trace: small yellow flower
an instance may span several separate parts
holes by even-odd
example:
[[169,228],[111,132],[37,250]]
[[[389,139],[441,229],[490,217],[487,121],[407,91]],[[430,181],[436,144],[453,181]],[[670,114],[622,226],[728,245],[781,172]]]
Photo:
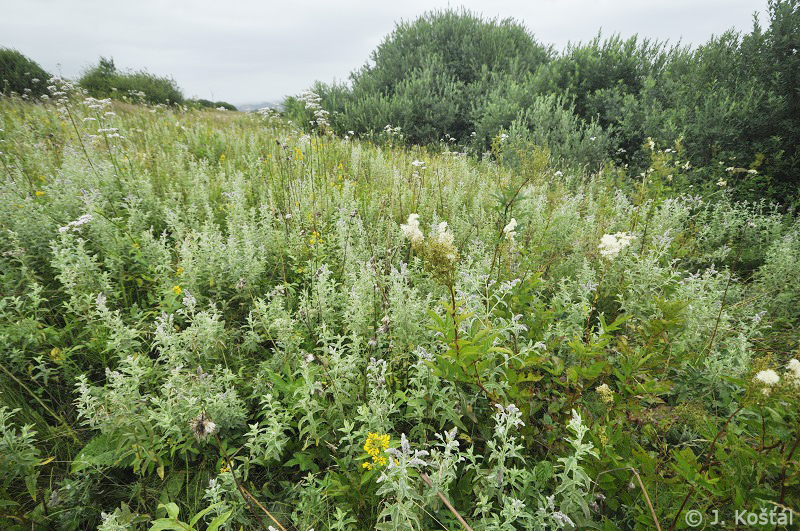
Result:
[[181,295],[183,290],[182,289],[180,285],[174,285],[172,289],[175,294],[177,295]]
[[182,275],[184,272],[184,268],[180,266],[176,269],[176,274],[178,275]]
[[39,197],[43,196],[45,193],[44,191],[38,190],[35,193],[36,196]]
[[366,462],[362,464],[363,468],[370,470],[375,466],[384,466],[388,464],[388,459],[382,454],[389,448],[390,434],[385,434],[369,433],[363,449],[371,456],[372,462]]
[[222,154],[220,157],[220,162],[224,162],[226,158],[225,154]]

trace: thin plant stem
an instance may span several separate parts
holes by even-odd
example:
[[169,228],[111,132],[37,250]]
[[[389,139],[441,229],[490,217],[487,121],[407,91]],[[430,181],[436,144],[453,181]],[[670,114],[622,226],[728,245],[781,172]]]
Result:
[[76,443],[80,443],[80,440],[70,425],[59,415],[53,411],[34,393],[31,390],[25,383],[20,380],[2,364],[0,364],[0,368],[9,377],[19,385],[50,414],[55,419],[64,427]]
[[658,531],[661,531],[661,527],[659,522],[655,511],[647,491],[645,487],[637,470],[632,467],[630,469],[635,476],[643,493],[646,502]]
[[267,529],[262,519],[253,506],[254,505],[261,509],[281,531],[286,531],[286,529],[239,481],[237,477],[231,460],[222,444],[221,440],[218,433],[214,433],[216,440],[226,462],[229,470],[239,491],[247,501],[251,510],[258,520],[263,529]]
[[[443,503],[457,519],[464,529],[468,531],[473,531],[469,525],[442,493],[441,491],[437,490],[436,493],[439,498]],[[420,476],[423,480],[428,486],[428,487],[433,488],[432,480],[424,473],[420,473]]]

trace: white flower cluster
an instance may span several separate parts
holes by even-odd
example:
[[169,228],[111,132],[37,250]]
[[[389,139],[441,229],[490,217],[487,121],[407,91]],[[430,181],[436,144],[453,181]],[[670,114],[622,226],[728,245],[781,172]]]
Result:
[[607,405],[613,404],[614,400],[614,391],[605,383],[597,387],[596,391],[600,396],[601,400]]
[[774,370],[770,369],[766,369],[759,372],[754,376],[754,381],[761,383],[763,386],[762,391],[764,395],[769,395],[771,391],[772,387],[778,383],[780,379],[779,375]]
[[768,370],[763,370],[756,374],[754,379],[768,386],[772,386],[778,383],[780,379],[779,375],[775,371],[771,369],[766,369]]
[[305,103],[305,108],[311,110],[314,115],[317,125],[322,128],[330,126],[328,119],[329,112],[322,108],[321,103],[321,97],[312,91],[305,91],[301,94],[299,99]]
[[217,424],[212,421],[208,416],[204,410],[196,417],[190,420],[190,428],[192,432],[198,440],[204,440],[217,431]]
[[419,227],[419,214],[413,213],[408,216],[407,224],[402,224],[400,227],[404,237],[411,241],[412,245],[417,246],[423,242],[424,236]]
[[436,241],[443,245],[451,246],[454,245],[454,237],[452,233],[448,229],[448,225],[446,221],[443,221],[438,224],[435,234],[433,237]]
[[[753,381],[759,385],[764,395],[769,395],[774,387],[780,382],[781,377],[774,369],[766,369],[758,372],[753,378]],[[783,377],[794,387],[800,387],[800,360],[796,359],[791,359],[786,366],[787,370]]]
[[795,386],[800,386],[800,360],[797,359],[793,359],[788,363],[787,368],[789,372],[789,377],[792,379]]
[[93,220],[93,216],[90,214],[84,214],[76,220],[70,222],[65,226],[60,227],[59,230],[60,233],[64,233],[70,230],[76,232],[80,232],[80,227],[88,223]]
[[598,246],[601,255],[608,260],[614,260],[624,248],[628,246],[636,236],[627,233],[626,231],[613,234],[606,234],[601,238],[601,242]]
[[86,107],[90,109],[101,111],[111,105],[111,98],[103,99],[97,99],[90,97],[86,97],[83,103]]
[[401,130],[400,126],[396,127],[392,127],[391,124],[387,124],[384,128],[384,132],[388,135],[390,136],[400,134]]
[[504,227],[503,232],[506,239],[513,242],[515,238],[516,234],[515,230],[517,226],[517,221],[513,217],[508,224]]

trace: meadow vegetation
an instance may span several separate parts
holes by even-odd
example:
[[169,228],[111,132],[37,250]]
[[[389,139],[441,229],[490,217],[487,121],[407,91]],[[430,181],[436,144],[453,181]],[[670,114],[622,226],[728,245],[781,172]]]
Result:
[[[272,111],[245,113],[92,97],[69,80],[51,78],[47,98],[0,97],[0,527],[7,529],[556,529],[686,529],[695,513],[734,522],[736,512],[773,518],[764,530],[800,517],[800,222],[789,202],[742,198],[723,159],[698,168],[685,142],[646,135],[635,147],[637,165],[610,158],[595,142],[612,142],[603,125],[558,112],[546,132],[564,140],[490,127],[479,154],[469,136],[420,146],[395,122],[369,134],[336,133],[338,115],[325,107],[325,95],[307,91],[293,103],[305,119],[292,122]],[[537,100],[529,112],[544,118],[563,108],[568,96],[551,95]],[[495,30],[516,35],[513,27],[495,24]]]
[[[512,19],[487,21],[468,11],[438,11],[398,25],[372,54],[368,63],[351,73],[349,83],[316,83],[311,89],[320,96],[336,133],[378,134],[386,124],[400,127],[411,143],[424,144],[452,139],[479,154],[489,149],[492,139],[503,131],[549,148],[553,157],[595,168],[604,161],[628,165],[639,173],[648,167],[647,137],[666,147],[680,139],[685,159],[695,170],[687,173],[697,186],[713,175],[726,180],[738,199],[799,200],[796,178],[800,169],[800,93],[800,3],[796,0],[769,0],[767,8],[769,20],[755,23],[749,32],[731,30],[693,48],[685,44],[660,42],[635,36],[628,39],[598,36],[587,43],[573,43],[560,52],[540,42],[520,23]],[[302,102],[289,98],[285,108],[297,123],[308,123]]]

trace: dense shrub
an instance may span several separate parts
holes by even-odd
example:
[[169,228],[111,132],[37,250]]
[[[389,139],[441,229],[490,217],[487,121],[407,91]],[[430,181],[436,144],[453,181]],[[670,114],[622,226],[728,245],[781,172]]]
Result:
[[215,102],[205,99],[193,99],[191,100],[186,100],[185,104],[189,106],[198,108],[217,109],[222,108],[228,110],[236,111],[238,109],[233,105],[223,101],[219,101]]
[[[501,130],[540,127],[530,117],[547,97],[558,97],[561,108],[573,114],[575,125],[567,143],[575,145],[582,141],[581,129],[601,127],[604,151],[598,155],[638,174],[650,165],[649,139],[662,148],[678,148],[692,169],[687,177],[694,186],[707,187],[721,180],[741,199],[767,198],[787,203],[798,200],[797,176],[800,171],[800,97],[797,90],[800,65],[800,7],[798,0],[769,0],[769,22],[763,29],[757,22],[748,34],[731,30],[694,49],[632,37],[624,41],[618,35],[570,45],[560,55],[538,43],[523,26],[511,20],[485,21],[467,11],[433,11],[411,22],[401,23],[371,55],[371,61],[351,74],[351,86],[316,83],[312,90],[321,96],[321,105],[331,113],[331,125],[336,132],[379,133],[388,125],[401,128],[407,141],[421,145],[450,137],[481,154]],[[309,123],[303,106],[294,106],[290,97],[286,106],[287,114],[299,124]],[[530,136],[541,138],[533,129]],[[569,161],[579,165],[586,160]]]
[[79,83],[92,97],[99,98],[133,99],[135,101],[143,101],[153,104],[170,104],[183,103],[184,97],[182,92],[173,79],[164,77],[159,77],[146,71],[129,71],[121,72],[117,70],[113,60],[101,57],[98,64],[87,69],[79,79]]
[[[531,74],[550,59],[552,51],[538,43],[522,25],[512,19],[486,21],[466,10],[447,10],[428,13],[412,22],[402,22],[371,55],[371,62],[351,74],[352,90],[343,85],[328,86],[319,82],[311,89],[322,97],[322,105],[336,117],[331,124],[340,133],[352,130],[362,133],[381,131],[387,124],[401,128],[409,142],[423,144],[443,139],[446,135],[459,141],[468,140],[475,129],[475,117],[485,105],[487,96],[497,76],[507,76],[514,79]],[[298,117],[290,101],[286,109],[292,119]],[[507,120],[501,125],[508,127],[512,120]]]
[[48,93],[47,88],[51,75],[43,69],[39,65],[16,50],[3,47],[0,51],[0,91],[5,94],[13,92],[25,97],[31,96],[39,97]]

